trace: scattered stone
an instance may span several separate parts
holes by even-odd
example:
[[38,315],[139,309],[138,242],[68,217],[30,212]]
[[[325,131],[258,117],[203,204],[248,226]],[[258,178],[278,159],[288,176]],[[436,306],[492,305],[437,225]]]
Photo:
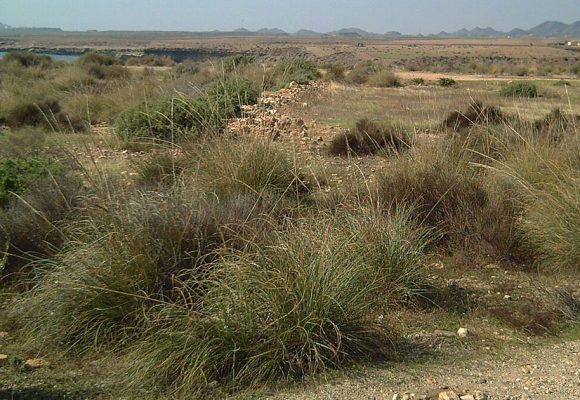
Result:
[[487,379],[483,378],[479,378],[476,382],[478,384],[486,384],[488,382]]
[[434,333],[435,336],[442,337],[453,337],[457,336],[453,332],[444,330],[435,330]]
[[38,359],[29,359],[25,362],[23,366],[25,370],[33,370],[38,369],[49,366],[50,364],[49,362],[41,358],[36,358]]
[[460,399],[463,400],[475,400],[475,397],[473,395],[467,394],[469,395],[464,395],[460,396]]
[[452,390],[446,390],[448,391],[441,392],[439,393],[438,400],[461,400],[456,392]]
[[9,337],[9,336],[8,332],[2,331],[0,331],[0,339],[3,339]]
[[488,395],[484,393],[479,391],[475,391],[474,394],[474,396],[475,400],[488,400],[489,398],[489,396]]
[[[300,100],[304,94],[313,91],[317,92],[324,87],[327,83],[316,81],[305,85],[295,84],[287,89],[282,89],[276,92],[265,92],[258,100],[257,105],[248,105],[244,106],[242,116],[228,122],[228,131],[237,135],[249,135],[259,137],[270,137],[274,136],[295,137],[305,133],[308,127],[303,119],[293,117],[279,113],[279,109],[284,106],[291,105],[300,105]],[[276,134],[271,134],[273,130]]]
[[467,328],[459,328],[457,332],[457,336],[461,338],[467,338],[469,336],[469,332]]
[[511,296],[507,294],[505,296],[504,294],[504,299],[507,300],[513,300],[512,296]]
[[431,377],[428,377],[426,380],[427,383],[433,385],[437,385],[438,383],[438,382],[435,378]]
[[0,367],[5,365],[8,364],[8,355],[4,354],[0,354]]
[[401,398],[399,394],[394,394],[392,398],[392,400],[401,400]]

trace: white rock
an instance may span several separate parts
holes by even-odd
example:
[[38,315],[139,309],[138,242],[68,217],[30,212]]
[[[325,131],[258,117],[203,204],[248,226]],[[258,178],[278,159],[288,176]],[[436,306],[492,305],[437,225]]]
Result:
[[474,394],[474,396],[475,400],[488,400],[488,395],[484,393],[479,391],[475,391]]
[[457,332],[457,336],[459,336],[461,338],[467,338],[469,336],[469,332],[467,328],[459,328]]

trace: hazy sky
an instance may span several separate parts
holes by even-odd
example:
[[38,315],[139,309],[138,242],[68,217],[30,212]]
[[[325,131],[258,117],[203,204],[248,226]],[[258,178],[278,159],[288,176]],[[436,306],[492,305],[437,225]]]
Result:
[[378,33],[394,30],[406,33],[436,33],[442,30],[452,31],[465,27],[470,28],[491,26],[499,30],[509,30],[516,27],[528,29],[546,20],[555,20],[569,23],[580,19],[580,0],[334,0],[92,0],[0,0],[0,22],[13,26],[44,27],[58,27],[68,30],[183,30],[187,31],[228,30],[244,27],[251,30],[267,27],[277,27],[292,32],[302,28],[325,31],[354,26]]

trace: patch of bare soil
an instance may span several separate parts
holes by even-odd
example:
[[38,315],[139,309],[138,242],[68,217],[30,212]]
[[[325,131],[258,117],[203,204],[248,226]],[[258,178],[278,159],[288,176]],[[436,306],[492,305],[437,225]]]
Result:
[[[450,78],[459,81],[502,81],[525,80],[537,80],[537,77],[502,76],[498,76],[477,74],[452,74],[416,71],[397,71],[396,73],[401,79],[408,80],[417,78],[421,78],[427,81],[435,81],[444,78]],[[569,80],[569,77],[561,76],[562,77],[542,78],[542,80],[558,81],[565,78]]]
[[[464,360],[441,359],[428,364],[411,366],[402,363],[370,368],[359,375],[313,385],[292,392],[281,393],[265,398],[278,399],[286,398],[299,399],[399,399],[460,399],[464,400],[483,399],[519,400],[534,399],[580,399],[580,340],[539,346],[519,346],[502,353],[495,353],[492,348],[488,353]],[[446,340],[458,342],[460,339],[450,338]]]

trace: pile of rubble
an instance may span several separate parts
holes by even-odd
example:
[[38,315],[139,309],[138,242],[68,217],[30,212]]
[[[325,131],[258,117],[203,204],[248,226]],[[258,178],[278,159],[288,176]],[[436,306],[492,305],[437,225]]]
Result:
[[301,140],[310,136],[316,123],[312,121],[307,123],[302,119],[286,115],[281,109],[287,106],[306,108],[308,104],[302,101],[306,94],[313,93],[324,89],[326,83],[317,81],[302,85],[291,83],[289,87],[275,92],[265,92],[258,100],[256,105],[242,106],[242,116],[228,123],[228,132],[238,135],[249,135],[276,140],[282,138],[296,139]]

